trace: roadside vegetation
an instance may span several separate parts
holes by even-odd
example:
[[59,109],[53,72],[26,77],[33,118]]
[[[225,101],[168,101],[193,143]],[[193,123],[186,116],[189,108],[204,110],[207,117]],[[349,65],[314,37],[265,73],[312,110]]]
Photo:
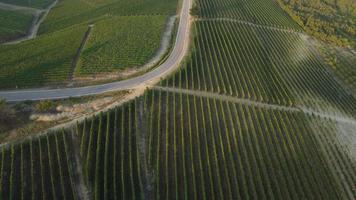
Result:
[[0,44],[6,41],[12,40],[25,35],[31,24],[33,19],[33,15],[30,13],[26,13],[18,11],[14,11],[2,10],[0,7]]

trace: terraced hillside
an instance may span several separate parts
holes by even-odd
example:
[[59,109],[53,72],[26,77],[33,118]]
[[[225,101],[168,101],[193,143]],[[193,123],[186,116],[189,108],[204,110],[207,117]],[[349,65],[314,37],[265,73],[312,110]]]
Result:
[[[87,75],[95,75],[100,72],[111,72],[118,73],[123,70],[140,66],[154,56],[160,46],[160,42],[163,35],[168,18],[176,13],[176,0],[165,1],[161,0],[137,1],[133,2],[113,0],[99,1],[88,0],[82,1],[62,0],[50,12],[40,27],[38,38],[13,45],[0,45],[0,54],[2,61],[0,65],[0,88],[33,87],[37,86],[63,85],[71,82],[72,77]],[[91,24],[95,24],[89,34],[88,44],[83,46],[84,53],[79,54],[85,35]],[[68,45],[64,51],[59,51],[64,45]],[[72,37],[66,33],[74,33]],[[21,54],[13,51],[21,50]],[[128,46],[123,41],[130,42]]]
[[[72,160],[73,165],[81,166],[77,175],[84,184],[81,191],[88,191],[89,199],[299,199],[355,199],[356,161],[355,153],[356,129],[356,100],[353,93],[346,90],[333,76],[308,42],[308,37],[297,29],[285,14],[273,12],[275,20],[270,21],[270,15],[255,9],[250,10],[251,15],[262,21],[243,20],[229,16],[205,16],[200,13],[219,11],[211,4],[224,5],[231,1],[198,1],[197,5],[208,2],[210,7],[199,8],[200,14],[193,23],[191,50],[181,68],[159,84],[149,89],[141,96],[107,112],[88,118],[65,130],[65,135],[71,135],[72,147],[69,151],[78,158],[78,163]],[[277,9],[273,0],[241,1],[235,1],[246,8],[253,8],[253,5],[265,5],[266,10]],[[230,7],[230,13],[240,13],[241,6]],[[2,168],[2,174],[11,174],[8,168]],[[53,134],[57,136],[63,135],[63,130]],[[19,183],[11,183],[12,187],[18,187]],[[60,187],[60,183],[55,182],[54,187]],[[278,24],[283,21],[290,26]],[[19,145],[13,143],[14,149]]]

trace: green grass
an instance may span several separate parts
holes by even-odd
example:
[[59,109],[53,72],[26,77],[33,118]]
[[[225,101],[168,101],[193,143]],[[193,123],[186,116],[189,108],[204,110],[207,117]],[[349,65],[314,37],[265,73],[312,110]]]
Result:
[[111,72],[125,69],[129,67],[138,66],[142,65],[153,56],[160,45],[160,38],[162,37],[166,21],[167,16],[133,16],[129,17],[111,17],[107,19],[99,21],[95,24],[88,40],[82,52],[79,63],[80,63],[77,67],[76,75],[86,75],[104,72]]
[[27,7],[40,8],[44,8],[50,5],[54,0],[0,0],[0,2],[4,3],[17,5]]
[[0,87],[3,88],[25,87],[34,86],[41,86],[66,81],[71,68],[71,63],[74,56],[75,55],[86,30],[87,30],[87,26],[83,25],[81,26],[73,27],[41,36],[37,39],[24,42],[16,45],[0,46]]
[[6,41],[25,35],[32,22],[33,17],[31,14],[17,11],[9,11],[0,9],[0,43]]

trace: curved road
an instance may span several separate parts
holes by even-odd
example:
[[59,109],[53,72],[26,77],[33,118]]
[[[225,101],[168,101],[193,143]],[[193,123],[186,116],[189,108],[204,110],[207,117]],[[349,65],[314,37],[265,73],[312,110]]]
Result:
[[153,70],[143,75],[129,79],[121,81],[106,84],[74,88],[48,89],[36,89],[22,90],[4,91],[0,91],[0,98],[3,98],[8,101],[38,100],[47,99],[58,99],[72,97],[77,97],[96,94],[112,91],[131,89],[142,86],[149,86],[156,83],[165,76],[176,69],[187,51],[188,47],[190,24],[189,13],[192,0],[183,0],[183,3],[180,15],[180,19],[175,45],[168,59],[162,64]]

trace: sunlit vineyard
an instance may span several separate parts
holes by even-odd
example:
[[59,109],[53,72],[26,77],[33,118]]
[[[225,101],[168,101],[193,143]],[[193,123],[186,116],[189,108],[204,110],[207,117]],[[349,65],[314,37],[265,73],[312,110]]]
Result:
[[209,21],[202,20],[195,23],[194,28],[197,36],[193,40],[193,50],[184,66],[178,72],[168,79],[164,80],[161,85],[172,87],[206,91],[234,96],[274,104],[304,107],[314,110],[356,116],[356,99],[342,88],[342,87],[328,72],[325,65],[307,44],[306,36],[286,30],[278,30],[267,27],[256,27],[252,25],[223,20]]
[[278,27],[285,27],[290,29],[301,30],[301,28],[294,22],[290,19],[289,15],[282,10],[278,5],[277,1],[271,0],[237,0],[233,1],[227,0],[198,0],[195,5],[197,10],[198,17],[209,18],[228,18],[240,20],[258,24],[268,25]]
[[142,95],[109,110],[84,119],[62,130],[1,147],[0,193],[5,198],[33,195],[33,199],[67,198],[104,200],[109,199],[277,199],[331,199],[356,199],[356,159],[355,152],[356,130],[356,98],[333,77],[328,69],[329,65],[322,60],[309,42],[309,37],[302,33],[272,0],[235,1],[210,0],[196,2],[198,9],[197,17],[192,24],[191,48],[179,69],[156,85],[149,88]]
[[[343,162],[348,156],[341,151],[341,146],[327,144],[328,135],[322,136],[321,143],[308,121],[311,117],[299,112],[287,112],[276,109],[269,109],[191,95],[153,90],[142,97],[113,111],[95,118],[79,126],[77,133],[84,133],[83,141],[84,145],[84,162],[90,165],[89,169],[84,168],[84,173],[89,174],[89,183],[95,194],[95,199],[103,199],[106,191],[113,191],[108,195],[114,195],[117,190],[123,199],[135,194],[137,199],[148,194],[151,199],[246,199],[251,198],[286,199],[321,199],[354,198],[351,185],[355,172],[355,162]],[[343,173],[349,182],[345,185],[335,173]],[[327,157],[330,154],[337,157],[330,164]],[[335,165],[340,166],[340,171],[333,172]],[[119,190],[111,188],[123,184]],[[320,123],[329,119],[316,119]],[[319,150],[322,146],[328,154]],[[326,127],[320,126],[321,132]],[[114,184],[113,179],[120,182]]]

